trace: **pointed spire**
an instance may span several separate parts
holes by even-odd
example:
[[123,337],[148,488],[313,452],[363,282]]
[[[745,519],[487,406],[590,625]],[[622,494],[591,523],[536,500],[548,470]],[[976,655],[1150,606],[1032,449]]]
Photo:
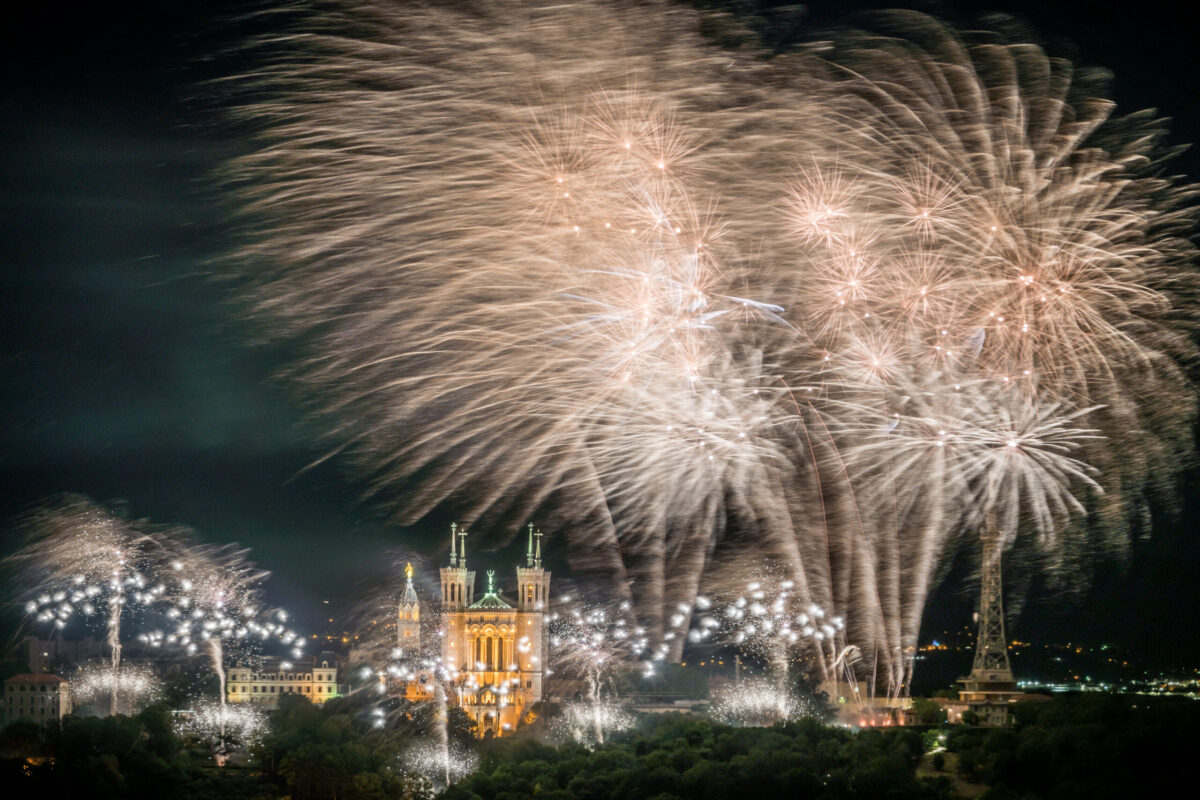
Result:
[[465,540],[468,534],[467,530],[464,526],[458,533],[461,544],[461,551],[459,557],[459,561],[460,567],[465,569],[467,565],[466,560],[466,555]]
[[533,535],[537,537],[536,549],[534,559],[534,564],[536,568],[541,568],[541,538],[543,535],[540,529]]
[[531,521],[528,525],[528,539],[527,554],[526,558],[527,562],[527,568],[533,567],[534,559],[534,539],[533,524]]
[[[400,605],[402,621],[406,619],[416,619],[413,616],[405,617],[406,613],[412,614],[418,612],[419,606],[419,600],[413,585],[413,577],[414,571],[411,563],[407,563],[405,569],[406,579],[406,585],[400,600]],[[402,630],[402,639],[404,635]]]
[[451,538],[450,561],[450,566],[453,567],[457,565],[456,540],[456,534],[457,524],[453,521],[451,524]]

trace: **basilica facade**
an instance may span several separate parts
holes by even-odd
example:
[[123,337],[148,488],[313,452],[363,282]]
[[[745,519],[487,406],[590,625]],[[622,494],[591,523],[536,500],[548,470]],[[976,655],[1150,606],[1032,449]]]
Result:
[[[468,568],[466,554],[466,531],[452,524],[449,565],[440,569],[441,628],[437,642],[425,642],[425,651],[433,647],[450,676],[446,700],[461,707],[475,720],[479,735],[504,736],[532,719],[530,708],[542,699],[544,668],[544,625],[549,606],[550,572],[542,568],[540,532],[530,526],[525,565],[516,567],[516,598],[507,598],[500,592],[493,569],[487,571],[485,591],[476,599],[476,572]],[[398,646],[409,652],[421,648],[420,603],[412,584],[410,565],[407,585],[399,603]],[[424,672],[404,690],[409,699],[425,699],[436,692],[434,677]]]

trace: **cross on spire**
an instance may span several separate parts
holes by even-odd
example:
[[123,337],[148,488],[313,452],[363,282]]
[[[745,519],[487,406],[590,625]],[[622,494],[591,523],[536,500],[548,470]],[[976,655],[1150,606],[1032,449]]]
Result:
[[459,558],[460,566],[464,568],[466,567],[466,559],[465,540],[468,535],[468,530],[464,527],[458,533],[461,544],[461,552]]
[[534,562],[535,567],[540,568],[541,566],[541,538],[543,535],[539,528],[533,535],[537,538],[536,549],[535,551]]

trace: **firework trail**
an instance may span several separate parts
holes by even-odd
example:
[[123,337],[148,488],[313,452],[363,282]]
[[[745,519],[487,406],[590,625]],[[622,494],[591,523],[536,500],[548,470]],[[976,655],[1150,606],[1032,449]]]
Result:
[[[405,546],[383,553],[376,561],[378,569],[356,593],[358,600],[345,612],[347,628],[355,631],[354,662],[359,661],[377,671],[386,671],[390,663],[399,666],[419,663],[426,653],[440,645],[441,609],[436,605],[440,592],[437,567],[433,562]],[[419,631],[415,641],[405,639],[398,627],[401,606],[408,599],[419,604]],[[406,598],[407,585],[403,576],[412,584],[413,598]],[[406,575],[411,566],[411,577]]]
[[[464,680],[456,669],[438,656],[428,656],[394,646],[382,664],[373,663],[360,668],[359,678],[364,681],[364,689],[377,694],[378,702],[372,712],[376,727],[382,727],[406,713],[402,708],[396,709],[389,699],[397,696],[412,697],[411,687],[418,687],[415,700],[432,708],[433,741],[417,749],[409,754],[418,771],[427,778],[436,773],[445,787],[464,775],[461,768],[465,756],[451,742],[448,728],[450,695],[457,691],[460,706],[464,692],[478,692],[481,688],[472,677]],[[389,715],[388,706],[393,706],[393,713]]]
[[118,713],[122,650],[122,622],[131,616],[143,614],[162,599],[167,587],[158,578],[164,572],[170,547],[188,532],[129,519],[80,495],[66,495],[26,515],[21,524],[28,542],[11,560],[20,572],[17,582],[28,593],[23,610],[38,624],[51,625],[55,631],[64,629],[74,617],[104,619],[106,642],[110,651],[109,678],[110,714]]
[[410,522],[439,507],[497,524],[546,515],[572,534],[572,566],[630,602],[650,645],[677,659],[702,580],[750,557],[779,568],[801,598],[843,619],[870,672],[891,694],[906,690],[926,596],[951,558],[991,518],[1005,546],[1038,549],[1046,569],[1066,569],[1083,552],[1123,553],[1135,520],[1188,456],[1195,409],[1190,332],[1195,316],[1194,189],[1163,176],[1165,125],[1148,113],[1117,117],[1098,77],[1048,55],[1020,31],[962,34],[920,13],[886,13],[774,60],[720,50],[699,35],[700,13],[664,3],[504,2],[454,8],[349,0],[293,6],[241,52],[260,66],[218,85],[223,100],[252,132],[256,146],[224,173],[249,235],[235,262],[250,312],[309,354],[291,372],[369,493]]

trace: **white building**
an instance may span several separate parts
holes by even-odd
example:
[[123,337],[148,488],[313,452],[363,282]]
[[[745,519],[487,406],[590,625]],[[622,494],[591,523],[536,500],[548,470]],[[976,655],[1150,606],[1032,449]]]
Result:
[[17,675],[5,681],[4,718],[5,724],[21,719],[28,719],[44,725],[51,721],[58,720],[71,713],[72,708],[68,681],[56,675],[27,673]]
[[258,669],[240,665],[227,668],[227,702],[236,703],[254,703],[274,708],[284,694],[301,694],[315,704],[321,704],[338,696],[336,659],[332,653],[322,653],[309,661],[299,662],[271,660]]

